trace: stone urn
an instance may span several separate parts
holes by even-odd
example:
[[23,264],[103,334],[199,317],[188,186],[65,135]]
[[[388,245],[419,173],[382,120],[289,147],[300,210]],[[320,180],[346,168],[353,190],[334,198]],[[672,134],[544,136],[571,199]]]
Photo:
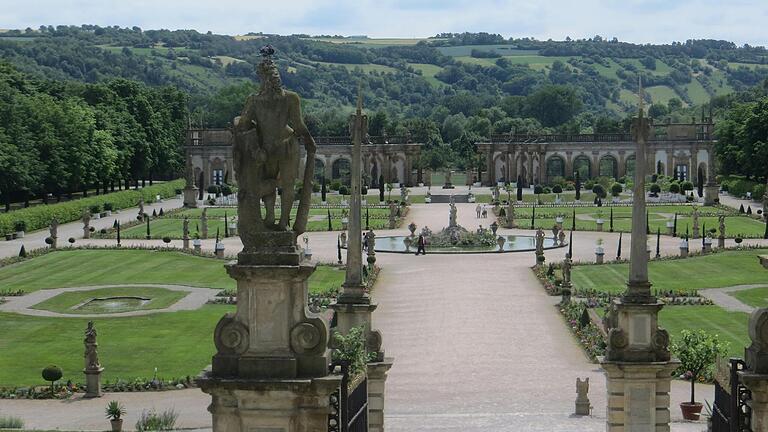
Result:
[[689,244],[687,240],[683,239],[680,243],[679,247],[680,251],[680,256],[682,257],[686,257],[688,256],[689,248]]
[[495,220],[490,226],[491,230],[495,236],[499,227],[498,223]]
[[602,232],[603,230],[604,220],[601,218],[597,218],[596,221],[597,230],[598,232]]
[[674,235],[674,222],[672,221],[667,221],[666,224],[667,234],[670,235]]
[[403,240],[403,242],[405,246],[406,249],[405,250],[406,252],[410,252],[410,247],[412,244],[412,239],[409,237],[405,237]]
[[408,228],[410,232],[410,236],[413,237],[415,236],[415,232],[417,228],[417,225],[413,222],[411,222],[408,226]]
[[[497,239],[497,243],[499,247],[498,253],[499,252],[503,252],[504,250],[504,246],[506,242],[506,238],[502,236],[498,236]],[[495,231],[494,229],[494,233],[495,235]]]
[[341,221],[343,230],[347,230],[348,228],[348,223],[349,221],[347,217],[343,217]]
[[604,263],[604,253],[605,255],[604,249],[602,246],[598,245],[595,249],[596,261],[597,264],[601,264]]

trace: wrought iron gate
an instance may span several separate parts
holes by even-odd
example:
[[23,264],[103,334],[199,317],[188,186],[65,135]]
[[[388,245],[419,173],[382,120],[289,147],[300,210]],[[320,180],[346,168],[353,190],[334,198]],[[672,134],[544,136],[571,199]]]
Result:
[[744,360],[739,358],[731,358],[727,363],[719,360],[715,380],[715,397],[712,409],[712,432],[752,432],[750,423],[751,417],[751,409],[747,403],[751,398],[751,393],[739,380],[738,372],[744,369]]
[[341,368],[342,378],[341,384],[330,397],[331,411],[328,417],[328,432],[368,432],[368,398],[367,377],[364,376],[355,381],[356,386],[349,392],[350,379],[349,370],[349,364],[346,362],[339,362],[331,365],[332,370],[338,366]]

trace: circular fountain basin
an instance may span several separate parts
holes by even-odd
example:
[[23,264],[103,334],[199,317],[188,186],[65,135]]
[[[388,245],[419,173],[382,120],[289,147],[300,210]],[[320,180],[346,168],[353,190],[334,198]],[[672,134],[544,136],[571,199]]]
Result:
[[[498,253],[535,251],[535,242],[536,240],[534,236],[515,235],[500,235],[506,240],[501,251],[498,245],[490,246],[466,246],[460,245],[449,247],[442,247],[432,246],[428,244],[426,248],[427,253],[446,254]],[[416,241],[419,237],[412,237],[413,245],[406,250],[404,239],[409,236],[376,236],[374,251],[386,253],[416,253]],[[553,238],[544,238],[544,249],[554,249],[562,246],[556,244]]]
[[72,308],[73,309],[83,313],[111,313],[138,309],[150,302],[150,298],[135,296],[111,296],[113,297],[94,298]]

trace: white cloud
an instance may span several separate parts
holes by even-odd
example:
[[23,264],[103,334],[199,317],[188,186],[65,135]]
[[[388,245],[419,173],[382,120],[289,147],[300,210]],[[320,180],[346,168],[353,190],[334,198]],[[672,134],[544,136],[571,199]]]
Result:
[[764,26],[768,15],[768,3],[764,0],[574,0],[505,1],[501,0],[256,0],[249,1],[235,0],[32,0],[24,2],[13,0],[13,4],[3,6],[3,21],[0,26],[8,28],[37,27],[42,24],[89,24],[131,26],[136,25],[146,29],[166,28],[173,29],[183,28],[230,34],[240,34],[250,32],[330,34],[365,34],[377,37],[422,37],[444,32],[483,31],[518,37],[530,36],[542,39],[584,38],[597,35],[634,42],[662,43],[697,38],[727,39],[739,44],[766,45]]

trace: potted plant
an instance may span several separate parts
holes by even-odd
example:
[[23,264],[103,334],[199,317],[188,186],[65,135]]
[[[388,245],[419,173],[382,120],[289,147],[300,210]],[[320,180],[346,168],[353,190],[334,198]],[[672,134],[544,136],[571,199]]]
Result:
[[111,424],[111,430],[114,432],[120,432],[122,429],[122,425],[123,421],[122,417],[126,412],[124,407],[119,401],[113,400],[108,403],[105,411],[107,419],[109,419]]
[[26,221],[22,220],[18,220],[14,222],[14,227],[15,233],[17,238],[23,238],[25,234],[25,231],[27,227]]
[[101,210],[101,206],[99,205],[91,205],[89,208],[91,214],[94,219],[98,219],[100,218]]
[[681,364],[679,370],[684,378],[691,380],[691,402],[681,402],[680,407],[685,420],[699,420],[703,404],[695,401],[695,383],[715,362],[719,356],[724,356],[727,352],[726,344],[722,343],[717,335],[710,334],[702,330],[692,331],[683,329],[679,338],[672,343],[672,351]]
[[114,208],[113,204],[110,202],[105,202],[103,205],[104,215],[107,216],[111,216],[112,212],[113,212]]

